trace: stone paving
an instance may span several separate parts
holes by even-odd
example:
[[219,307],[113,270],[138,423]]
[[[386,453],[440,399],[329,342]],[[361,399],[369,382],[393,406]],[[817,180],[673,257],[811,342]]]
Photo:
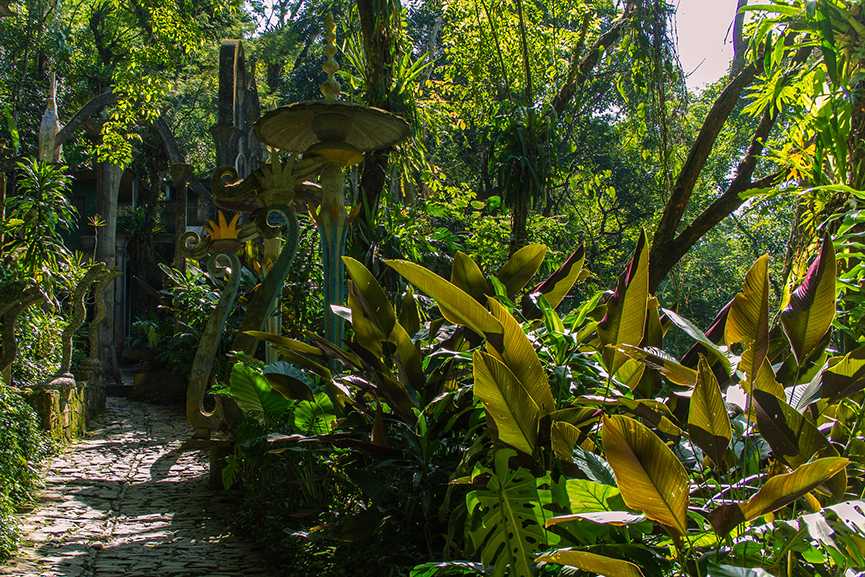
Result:
[[0,567],[0,574],[21,577],[180,577],[195,576],[222,577],[275,575],[279,573],[245,542],[227,530],[237,494],[209,489],[207,451],[181,451],[182,442],[190,437],[192,431],[181,409],[157,406],[109,396],[107,411],[96,419],[86,438],[70,447],[50,464],[43,489],[33,510],[21,516],[24,541],[17,557]]

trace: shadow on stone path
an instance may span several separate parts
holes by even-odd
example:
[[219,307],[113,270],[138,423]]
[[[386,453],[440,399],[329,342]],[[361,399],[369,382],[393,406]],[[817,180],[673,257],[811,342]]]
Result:
[[276,575],[276,571],[244,541],[230,534],[228,528],[237,494],[209,490],[207,451],[181,451],[181,445],[192,433],[182,410],[109,397],[107,411],[93,422],[93,432],[52,461],[42,491],[33,510],[21,516],[24,541],[17,557],[0,568],[0,574],[21,577],[179,577],[194,576],[223,577]]

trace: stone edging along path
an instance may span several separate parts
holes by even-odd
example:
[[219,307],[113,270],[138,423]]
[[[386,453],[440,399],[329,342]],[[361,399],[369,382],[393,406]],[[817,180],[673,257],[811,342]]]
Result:
[[279,573],[243,540],[230,534],[228,529],[237,494],[208,489],[208,463],[206,451],[184,451],[180,446],[192,434],[182,410],[109,397],[107,411],[95,420],[92,434],[71,446],[51,463],[35,507],[20,517],[23,542],[16,558],[0,567],[0,575],[23,577],[176,577],[199,576],[215,577],[268,576]]

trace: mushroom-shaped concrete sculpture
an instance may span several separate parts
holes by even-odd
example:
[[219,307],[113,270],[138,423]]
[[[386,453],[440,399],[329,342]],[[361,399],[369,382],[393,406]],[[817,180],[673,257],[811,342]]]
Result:
[[337,100],[341,87],[333,76],[340,67],[334,58],[336,51],[333,15],[329,12],[326,18],[325,46],[324,51],[327,57],[322,69],[329,75],[321,89],[325,100],[295,103],[272,111],[261,117],[254,125],[255,136],[262,142],[276,149],[305,154],[304,157],[321,157],[330,162],[321,175],[322,197],[317,222],[320,233],[325,280],[325,338],[341,346],[343,321],[332,312],[331,305],[342,305],[344,269],[342,260],[347,232],[348,215],[345,209],[342,168],[362,162],[364,153],[394,145],[408,137],[410,130],[408,123],[400,117],[379,109]]

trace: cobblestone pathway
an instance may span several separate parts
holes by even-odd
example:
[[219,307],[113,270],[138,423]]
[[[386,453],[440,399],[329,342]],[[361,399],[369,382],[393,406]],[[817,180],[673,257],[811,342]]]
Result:
[[180,451],[182,442],[190,436],[190,428],[181,410],[109,397],[107,411],[94,422],[94,432],[53,461],[36,507],[22,518],[25,540],[17,558],[0,567],[0,574],[21,577],[171,577],[192,576],[225,577],[273,575],[277,574],[248,544],[227,532],[228,521],[235,497],[230,493],[208,490],[208,466],[206,451]]

